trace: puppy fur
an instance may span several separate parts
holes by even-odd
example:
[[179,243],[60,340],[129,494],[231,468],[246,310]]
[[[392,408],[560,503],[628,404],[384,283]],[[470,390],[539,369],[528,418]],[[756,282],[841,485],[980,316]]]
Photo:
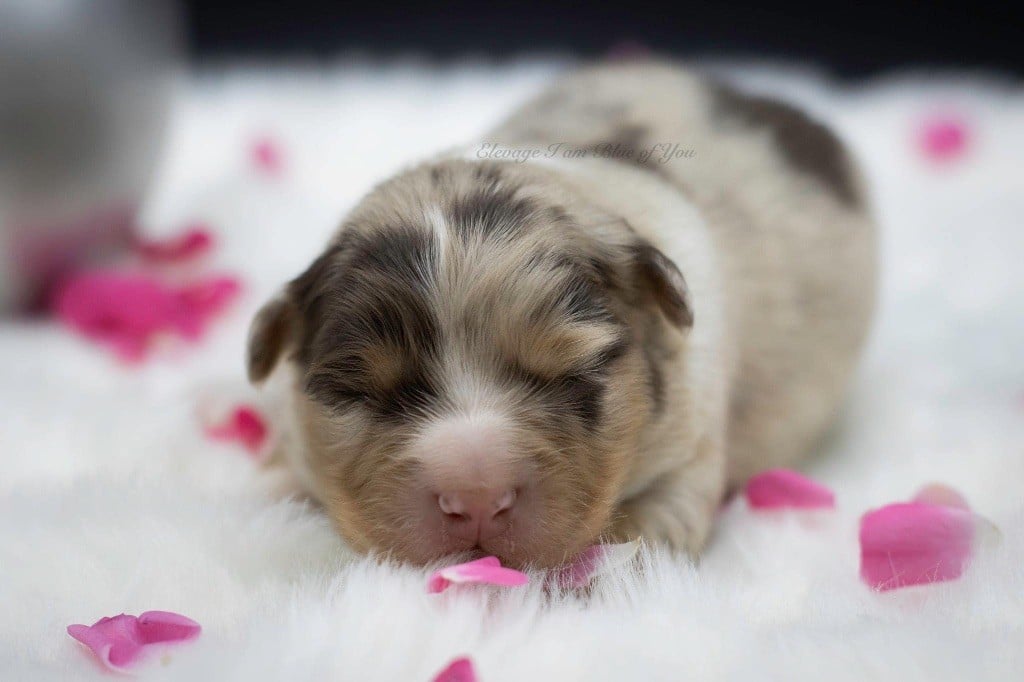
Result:
[[[790,465],[809,452],[834,418],[869,326],[876,278],[875,233],[859,178],[844,148],[827,129],[788,105],[747,95],[667,64],[597,66],[564,79],[521,109],[478,144],[443,155],[380,184],[355,208],[315,262],[260,312],[252,326],[249,377],[259,383],[281,364],[290,385],[292,426],[284,453],[312,494],[322,501],[343,536],[357,549],[387,551],[402,559],[423,563],[464,548],[423,520],[425,466],[415,446],[430,425],[453,414],[500,420],[509,437],[505,457],[530,479],[508,531],[484,549],[512,564],[553,565],[597,539],[647,538],[696,555],[705,543],[724,493],[762,468]],[[494,148],[544,151],[525,162],[486,158]],[[674,142],[693,153],[663,162],[660,155]]]

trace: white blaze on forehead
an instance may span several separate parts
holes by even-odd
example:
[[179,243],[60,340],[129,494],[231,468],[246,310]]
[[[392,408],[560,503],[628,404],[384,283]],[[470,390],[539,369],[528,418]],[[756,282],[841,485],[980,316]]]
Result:
[[437,206],[432,206],[424,211],[424,216],[427,224],[431,229],[435,237],[438,248],[438,257],[440,262],[443,263],[445,254],[449,240],[449,234],[447,222],[441,209]]
[[424,429],[411,446],[411,453],[423,466],[424,473],[436,485],[451,489],[468,489],[490,488],[507,483],[513,464],[513,430],[507,419],[494,412],[473,412],[439,418]]

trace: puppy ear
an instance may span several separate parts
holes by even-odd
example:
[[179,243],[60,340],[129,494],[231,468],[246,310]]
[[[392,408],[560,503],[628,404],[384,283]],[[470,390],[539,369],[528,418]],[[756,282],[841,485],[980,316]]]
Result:
[[642,290],[649,294],[658,305],[668,320],[681,329],[692,328],[694,320],[688,287],[683,275],[673,261],[646,240],[642,240],[633,247],[634,267],[637,281]]
[[301,351],[296,355],[300,361],[305,362],[309,359],[303,356],[304,335],[308,329],[317,330],[334,273],[338,270],[338,254],[344,249],[344,236],[341,240],[330,244],[303,273],[287,284],[282,294],[265,304],[255,317],[250,330],[247,358],[248,375],[251,382],[258,383],[266,379],[279,362],[282,354],[292,346]]
[[275,298],[264,305],[256,315],[250,329],[247,354],[247,368],[249,381],[257,385],[266,379],[278,363],[286,347],[292,342],[296,323],[296,312],[291,302],[284,298]]

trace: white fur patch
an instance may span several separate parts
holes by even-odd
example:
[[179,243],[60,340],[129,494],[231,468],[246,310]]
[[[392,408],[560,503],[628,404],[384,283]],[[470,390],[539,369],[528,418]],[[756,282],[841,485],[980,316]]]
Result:
[[443,265],[450,240],[449,229],[443,213],[440,208],[436,206],[432,206],[423,213],[427,224],[431,227],[438,246],[438,253],[439,263]]

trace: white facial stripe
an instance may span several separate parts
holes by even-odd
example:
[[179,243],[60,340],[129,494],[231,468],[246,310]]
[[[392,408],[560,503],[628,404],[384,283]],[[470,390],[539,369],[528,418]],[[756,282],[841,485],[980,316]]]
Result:
[[424,215],[426,222],[431,228],[438,244],[439,262],[443,264],[446,251],[448,246],[449,238],[448,226],[440,208],[436,206],[432,206],[425,211]]
[[445,371],[448,403],[452,406],[454,413],[470,415],[495,411],[502,403],[502,396],[500,392],[496,392],[494,387],[484,380],[468,365],[464,361],[460,354],[452,351],[445,359]]

